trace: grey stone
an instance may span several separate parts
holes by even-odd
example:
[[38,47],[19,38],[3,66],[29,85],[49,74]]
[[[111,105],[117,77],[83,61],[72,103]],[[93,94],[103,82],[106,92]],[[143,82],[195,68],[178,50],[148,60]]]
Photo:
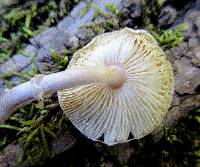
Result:
[[94,32],[90,29],[79,29],[77,33],[77,38],[78,36],[81,40],[86,39],[90,38],[88,39],[90,39],[95,36]]
[[31,43],[37,47],[41,47],[48,43],[48,42],[52,42],[53,41],[55,36],[57,35],[58,31],[55,27],[50,27],[52,28],[49,28],[36,36],[31,39],[30,40]]
[[194,67],[192,68],[186,68],[184,64],[184,70],[179,74],[175,76],[175,91],[179,93],[180,95],[189,94],[194,94],[196,89],[200,84],[200,79],[199,75],[200,73],[200,69]]
[[128,26],[132,25],[132,19],[127,19],[123,21],[123,25],[125,26]]
[[58,31],[63,32],[63,33],[67,30],[65,29],[69,29],[68,28],[72,23],[73,25],[75,20],[70,16],[66,16],[68,17],[64,17],[63,20],[60,21],[57,26]]
[[188,47],[192,50],[199,48],[200,41],[196,38],[190,38],[188,42]]
[[127,164],[129,159],[130,159],[131,155],[135,152],[134,148],[131,145],[131,143],[121,143],[123,144],[118,144],[113,146],[112,149],[114,153],[115,151],[115,158],[117,158],[117,159],[122,166],[125,164]]
[[194,65],[200,67],[200,49],[198,50],[197,50],[195,54],[194,55],[194,56],[191,61]]
[[121,8],[125,8],[129,7],[136,2],[141,1],[139,0],[123,0],[122,3]]
[[161,13],[158,20],[158,26],[161,27],[167,26],[171,25],[174,21],[176,17],[177,14],[176,9],[170,6],[166,6],[166,7],[163,8],[165,9],[162,9]]
[[3,80],[1,78],[0,80],[0,96],[6,89],[6,87]]
[[14,76],[13,77],[12,76],[10,80],[13,84],[17,85],[20,84],[20,80],[21,80],[18,76]]
[[48,62],[52,60],[50,59],[52,59],[49,55],[51,51],[49,50],[43,49],[45,48],[40,48],[37,54],[36,59],[36,63],[39,62]]
[[172,104],[170,105],[175,106],[176,106],[180,105],[180,101],[181,103],[179,95],[174,91],[173,95]]
[[16,161],[17,161],[22,152],[22,145],[20,144],[13,144],[15,143],[8,145],[4,150],[4,154],[2,155],[0,155],[0,164],[4,164],[5,167],[16,167],[17,165],[16,166]]
[[[49,55],[49,50],[54,49],[58,52],[59,52],[63,49],[65,49],[65,46],[69,46],[70,49],[75,49],[79,46],[79,42],[78,42],[76,37],[78,37],[83,40],[89,41],[93,36],[94,38],[94,33],[90,30],[80,30],[80,27],[85,24],[91,24],[95,12],[93,8],[90,8],[89,10],[84,17],[80,18],[80,12],[83,7],[85,3],[83,0],[82,2],[78,3],[71,12],[71,13],[62,20],[60,22],[56,27],[53,27],[49,28],[31,39],[30,40],[30,41],[32,45],[27,47],[26,49],[27,55],[32,56],[36,55],[37,65],[40,60],[50,61],[51,58],[47,59]],[[30,64],[30,60],[22,57],[20,58],[26,60],[22,62],[16,62],[15,56],[12,56],[14,57],[8,60],[8,61],[1,65],[0,66],[0,73],[4,73],[10,71],[19,71],[26,67],[26,66]],[[92,0],[94,1],[92,2],[96,4],[106,12],[108,12],[106,9],[105,4],[108,3],[114,3],[119,9],[123,9],[126,5],[127,8],[129,5],[133,3],[133,1],[128,0],[124,1],[120,0]],[[39,64],[38,67],[40,67]]]
[[134,19],[140,17],[142,13],[142,4],[140,0],[135,0],[134,3],[133,8],[131,10],[131,18]]
[[[32,164],[28,164],[31,162],[29,161],[23,161],[19,164],[18,165],[18,160],[23,151],[23,146],[21,143],[17,142],[13,143],[12,143],[5,147],[2,153],[1,155],[0,153],[0,166],[3,167],[16,167],[20,165],[20,167],[28,167]],[[61,130],[63,131],[59,131],[56,139],[51,141],[50,144],[50,158],[52,158],[61,153],[68,150],[72,147],[73,147],[76,142],[76,140],[74,136],[73,137],[69,130],[66,127]],[[66,126],[65,124],[64,126]]]
[[67,47],[71,50],[76,50],[79,46],[79,39],[75,36],[70,36],[68,40],[68,42],[67,40],[65,44],[66,46]]
[[25,55],[29,57],[31,56],[35,56],[37,53],[38,49],[34,46],[30,44],[28,45],[24,48]]
[[16,54],[11,58],[13,59],[10,59],[0,66],[0,74],[4,73],[13,72],[19,71],[23,69],[23,68],[29,64],[30,64],[30,58],[26,56],[24,56],[20,54]]
[[52,141],[51,146],[51,156],[52,158],[59,154],[64,152],[68,150],[75,145],[76,141],[76,138],[73,136],[66,130],[65,133],[64,133],[58,137],[56,139]]
[[29,57],[34,56],[37,54],[37,48],[32,45],[27,45],[24,49],[25,55],[19,54],[17,54],[13,55],[13,57],[4,63],[0,65],[0,74],[5,73],[12,72],[16,72],[21,70],[25,67],[31,63],[31,58]]
[[53,64],[52,57],[50,55],[51,53],[50,52],[52,51],[48,50],[47,50],[43,48],[41,48],[38,52],[35,62],[38,70],[40,71],[38,72],[45,74],[45,68],[51,64]]
[[71,14],[70,12],[71,17],[75,19],[80,18],[80,13],[82,9],[85,5],[86,3],[83,1],[82,1],[72,10]]
[[53,49],[54,50],[56,50],[59,54],[62,50],[66,49],[65,44],[68,40],[68,36],[64,35],[61,33],[57,33],[56,35],[51,38],[53,39],[48,39],[51,41],[49,41],[43,45],[43,48],[49,51]]

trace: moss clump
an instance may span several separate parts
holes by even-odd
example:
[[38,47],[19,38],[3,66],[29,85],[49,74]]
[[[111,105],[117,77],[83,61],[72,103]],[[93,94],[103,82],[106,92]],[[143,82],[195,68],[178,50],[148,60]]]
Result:
[[198,109],[193,111],[192,111],[188,117],[183,119],[182,120],[177,126],[173,128],[167,129],[164,137],[161,142],[163,143],[162,147],[162,155],[163,163],[174,164],[176,164],[173,166],[194,166],[198,164],[200,160],[200,156],[198,156],[200,140],[198,133],[200,129],[199,123],[195,118],[199,116]]
[[183,42],[184,38],[184,34],[188,28],[187,24],[183,23],[179,25],[178,25],[175,30],[169,29],[165,30],[156,28],[152,26],[148,26],[147,28],[149,32],[150,31],[155,38],[162,47],[163,49],[167,49],[177,46],[181,43]]
[[184,35],[188,28],[187,24],[185,23],[180,24],[173,29],[159,28],[157,28],[158,20],[159,15],[161,10],[164,6],[165,2],[165,0],[154,0],[150,1],[144,0],[142,2],[143,8],[143,12],[144,12],[142,20],[143,20],[143,26],[153,35],[160,45],[164,50],[177,46],[181,43],[182,43],[184,39]]
[[20,109],[9,118],[5,124],[0,124],[0,134],[1,132],[0,141],[0,147],[1,151],[6,145],[17,139],[21,143],[23,144],[23,151],[18,161],[19,166],[24,160],[30,166],[36,166],[41,165],[49,158],[50,154],[50,144],[51,139],[55,138],[61,129],[62,124],[63,120],[62,112],[57,112],[59,109],[58,105],[51,105],[59,102],[55,99],[45,99],[44,102],[33,103],[29,106],[24,109]]
[[120,11],[115,4],[111,3],[107,3],[105,6],[108,12],[104,12],[97,4],[92,4],[93,9],[94,7],[95,13],[93,17],[93,23],[91,24],[82,25],[81,28],[86,29],[91,29],[96,35],[104,33],[104,32],[116,30],[124,26],[121,24],[123,19],[123,15]]
[[7,4],[4,8],[5,10],[0,11],[0,17],[2,18],[0,21],[0,63],[2,63],[11,57],[11,55],[15,53],[22,48],[23,48],[25,43],[28,42],[28,39],[36,35],[42,31],[53,25],[55,25],[58,21],[60,19],[70,11],[74,4],[79,2],[76,0],[70,1],[72,0],[48,0],[44,2],[38,1],[20,1],[14,5]]
[[57,53],[55,50],[51,50],[51,55],[53,59],[54,62],[58,65],[58,69],[61,70],[65,69],[67,66],[69,62],[69,57],[67,56],[71,56],[74,52],[70,50],[66,49],[67,50],[63,50],[61,54]]
[[195,117],[200,115],[199,114],[198,110],[193,110],[195,111],[191,111],[188,117],[181,119],[176,126],[170,128],[166,127],[164,131],[164,135],[161,140],[157,143],[155,143],[151,136],[148,136],[143,139],[144,141],[142,149],[137,150],[138,141],[133,141],[132,144],[137,143],[136,145],[133,145],[133,147],[136,151],[131,157],[129,161],[128,166],[134,166],[138,167],[142,166],[146,166],[146,164],[151,167],[155,166],[172,167],[170,166],[177,167],[192,167],[196,166],[199,162],[200,158],[198,157],[200,140],[199,132],[200,130],[199,122],[195,120]]
[[103,11],[98,5],[93,3],[92,6],[92,7],[95,11],[95,16],[94,17],[96,18],[101,17],[105,18],[109,18],[110,16]]
[[119,16],[121,13],[117,6],[115,4],[111,3],[108,3],[105,5],[108,10],[109,11],[114,14],[114,15]]
[[38,72],[35,62],[35,57],[33,56],[30,57],[31,61],[31,69],[29,71],[23,72],[17,72],[13,71],[0,75],[0,78],[5,81],[6,86],[7,88],[11,88],[15,86],[17,86],[12,82],[8,80],[13,77],[14,76],[15,76],[19,77],[20,81],[19,79],[19,83],[23,83],[28,80],[35,76]]
[[82,18],[88,11],[90,8],[92,4],[91,0],[88,0],[84,6],[80,13],[80,17]]

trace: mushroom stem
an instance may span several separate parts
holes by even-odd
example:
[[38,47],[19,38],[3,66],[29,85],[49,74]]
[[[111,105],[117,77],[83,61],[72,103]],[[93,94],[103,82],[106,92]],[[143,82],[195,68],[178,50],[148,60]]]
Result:
[[90,84],[95,82],[107,84],[109,86],[113,88],[120,88],[125,83],[126,78],[123,71],[120,67],[114,66],[108,67],[85,67],[68,69],[64,71],[47,75],[43,75],[39,74],[32,78],[31,80],[6,91],[0,98],[0,122],[4,121],[15,111],[20,108],[21,108],[35,100],[39,100],[61,90],[77,86],[82,85]]

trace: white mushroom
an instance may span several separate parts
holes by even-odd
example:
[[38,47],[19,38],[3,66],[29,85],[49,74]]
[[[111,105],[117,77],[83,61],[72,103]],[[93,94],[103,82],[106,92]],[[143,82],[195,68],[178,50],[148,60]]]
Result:
[[90,43],[80,50],[75,53],[73,58],[69,65],[67,70],[89,69],[88,72],[82,74],[82,78],[77,80],[87,81],[90,77],[90,82],[86,84],[76,84],[76,86],[58,92],[59,102],[66,115],[77,129],[89,138],[96,141],[102,136],[105,144],[112,145],[118,143],[127,142],[130,134],[136,139],[142,138],[150,133],[157,127],[158,127],[169,108],[172,99],[173,87],[173,73],[171,65],[166,59],[164,53],[155,40],[149,33],[143,30],[133,30],[125,27],[124,29],[100,35],[93,39]]
[[70,119],[74,126],[78,128],[81,132],[91,139],[96,141],[103,136],[103,140],[106,144],[111,145],[118,143],[127,142],[131,133],[135,140],[141,138],[153,131],[161,122],[171,103],[173,90],[173,74],[171,65],[166,59],[164,53],[155,40],[149,33],[143,30],[133,30],[125,27],[124,29],[100,35],[93,39],[90,43],[80,50],[75,53],[73,58],[68,67],[69,68],[64,71],[48,75],[38,75],[30,80],[7,91],[0,97],[0,122],[4,121],[15,111],[19,108],[24,106],[37,99],[40,99],[50,94],[58,91],[58,96],[60,104],[67,117]]

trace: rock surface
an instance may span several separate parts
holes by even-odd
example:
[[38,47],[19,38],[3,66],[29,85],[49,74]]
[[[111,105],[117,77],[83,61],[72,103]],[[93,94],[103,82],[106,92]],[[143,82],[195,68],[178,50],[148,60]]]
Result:
[[163,9],[162,10],[159,17],[158,24],[159,27],[168,26],[172,24],[176,18],[177,13],[175,8],[174,8],[170,6],[167,6]]
[[[19,163],[18,161],[21,156],[22,156],[23,152],[23,146],[20,141],[16,141],[16,142],[9,144],[0,155],[0,166],[3,167],[15,167],[19,165],[22,167],[26,167],[30,166],[29,161],[23,161]],[[50,158],[52,158],[59,154],[60,154],[68,150],[75,145],[76,141],[76,139],[72,134],[69,128],[70,127],[65,126],[59,133],[57,136],[57,138],[51,142],[50,143],[50,151],[49,149],[50,154]]]

